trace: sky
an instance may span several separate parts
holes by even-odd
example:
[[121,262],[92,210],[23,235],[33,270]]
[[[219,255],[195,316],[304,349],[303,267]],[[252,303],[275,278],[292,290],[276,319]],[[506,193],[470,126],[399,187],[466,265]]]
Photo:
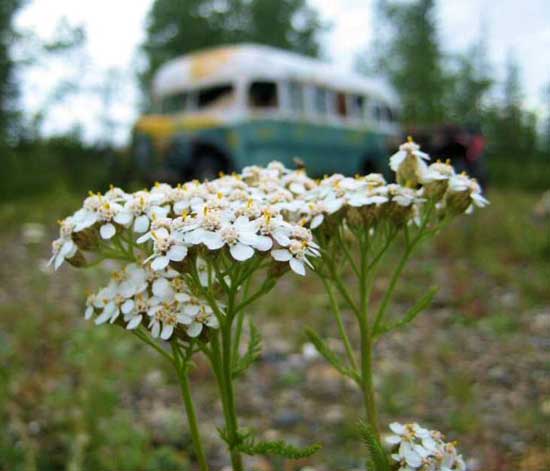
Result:
[[[92,140],[106,135],[105,129],[110,129],[109,138],[121,144],[126,141],[132,124],[137,117],[139,98],[133,71],[138,61],[137,48],[144,38],[145,18],[153,0],[32,0],[16,17],[16,26],[21,30],[31,31],[41,39],[52,38],[57,24],[63,17],[72,25],[81,25],[85,28],[87,37],[84,54],[76,54],[72,57],[52,58],[21,70],[20,77],[23,91],[22,106],[27,110],[38,111],[46,106],[63,81],[80,83],[84,93],[67,94],[60,105],[52,107],[43,125],[45,133],[63,132],[81,122],[85,138]],[[550,0],[438,0],[439,32],[446,52],[461,52],[478,39],[482,30],[487,34],[489,58],[496,76],[501,78],[508,54],[512,53],[521,66],[526,105],[542,114],[542,89],[544,84],[550,82]],[[365,51],[374,34],[373,0],[307,0],[332,27],[320,38],[325,58],[351,71],[357,52]],[[119,84],[108,99],[107,76],[117,73]]]

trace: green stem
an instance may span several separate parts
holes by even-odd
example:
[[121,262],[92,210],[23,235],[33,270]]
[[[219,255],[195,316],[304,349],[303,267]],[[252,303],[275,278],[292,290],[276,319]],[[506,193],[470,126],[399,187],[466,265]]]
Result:
[[352,299],[348,291],[340,279],[340,275],[337,270],[330,258],[327,258],[326,262],[328,266],[332,280],[334,281],[335,286],[346,302],[356,315],[356,316],[360,316],[360,312],[358,308]]
[[224,416],[226,431],[226,439],[228,444],[233,471],[244,471],[241,455],[237,448],[239,442],[238,429],[238,425],[233,388],[233,378],[232,371],[233,369],[231,352],[232,348],[231,344],[232,324],[234,317],[233,307],[234,303],[234,296],[230,296],[227,313],[227,317],[224,323],[220,327],[220,333],[222,342],[221,351],[218,335],[213,336],[211,340],[211,352],[208,356],[215,374],[221,399]]
[[172,342],[172,346],[175,360],[174,364],[177,372],[180,384],[190,430],[192,440],[199,465],[200,471],[208,471],[209,468],[203,448],[198,426],[196,414],[191,394],[188,373],[188,365],[186,365],[176,344]]
[[368,284],[369,278],[369,266],[368,262],[369,240],[369,234],[365,232],[359,237],[360,259],[360,275],[359,279],[360,301],[360,313],[359,318],[361,350],[361,384],[365,409],[368,423],[375,434],[378,440],[380,440],[378,429],[378,425],[375,392],[373,384],[372,351],[371,330],[369,327],[369,288]]
[[348,360],[353,369],[357,372],[358,367],[348,335],[347,335],[339,307],[333,291],[329,283],[325,278],[321,278],[324,285],[329,296],[330,301],[334,316],[336,320],[340,335],[344,344]]
[[411,243],[413,244],[408,245],[397,267],[392,276],[389,287],[386,291],[375,320],[373,328],[373,331],[377,331],[379,327],[391,299],[396,286],[400,276],[411,254],[415,244],[415,242]]
[[361,381],[364,404],[366,411],[367,421],[379,440],[378,423],[376,408],[375,395],[373,383],[372,366],[372,343],[367,323],[364,321],[360,321],[361,339]]
[[[237,322],[235,336],[233,344],[233,350],[232,354],[234,359],[239,357],[239,348],[242,332],[245,312],[243,308],[239,310],[237,307]],[[251,280],[249,277],[244,284],[242,298],[244,302],[247,298]]]
[[134,335],[154,349],[172,364],[174,363],[174,358],[167,352],[161,347],[147,337],[147,334],[140,330],[133,330],[132,332]]
[[233,471],[243,471],[242,459],[240,453],[236,447],[239,441],[238,430],[238,426],[233,388],[231,342],[231,320],[222,333],[222,368],[226,397],[226,404],[228,421],[226,425],[230,444],[230,452]]
[[337,238],[338,244],[341,248],[348,262],[356,276],[359,276],[359,271],[353,259],[353,257],[346,242],[344,234],[342,234],[343,229],[340,227],[337,233]]

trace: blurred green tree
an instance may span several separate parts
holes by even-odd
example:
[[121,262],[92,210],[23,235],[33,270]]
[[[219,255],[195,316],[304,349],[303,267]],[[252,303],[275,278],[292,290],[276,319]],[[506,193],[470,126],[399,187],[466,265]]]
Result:
[[306,0],[184,0],[179,1],[167,0],[155,0],[147,18],[146,38],[141,47],[145,60],[139,75],[143,91],[147,90],[153,75],[160,65],[173,58],[202,48],[226,44],[245,42],[253,42],[282,48],[313,56],[319,55],[318,33],[323,29],[318,13],[307,5]]
[[440,122],[444,116],[445,92],[449,78],[445,75],[442,62],[443,57],[438,38],[435,11],[435,0],[419,0],[405,3],[387,0],[378,0],[376,5],[377,29],[378,34],[371,52],[372,56],[368,68],[369,72],[386,77],[398,92],[402,106],[402,120],[404,124],[417,126]]
[[491,70],[487,56],[487,50],[485,38],[483,35],[477,42],[473,44],[463,53],[453,58],[453,66],[449,74],[449,86],[446,91],[445,96],[446,118],[458,124],[467,125],[472,124],[479,125],[483,121],[486,108],[486,97],[494,82],[491,75]]
[[542,137],[542,149],[543,153],[546,158],[550,158],[550,81],[543,87],[542,94],[542,100],[544,112],[543,118],[544,120],[543,124]]
[[14,61],[10,53],[10,46],[16,37],[16,33],[13,28],[13,19],[17,10],[22,6],[23,0],[2,0],[0,3],[0,147],[16,132],[19,121],[19,116],[15,109],[14,103],[18,95],[18,89],[14,77]]
[[505,77],[502,87],[502,96],[497,104],[492,106],[485,115],[487,130],[492,147],[491,153],[502,158],[523,160],[536,154],[537,146],[537,119],[534,113],[523,108],[523,95],[519,65],[513,55],[509,54],[507,61]]

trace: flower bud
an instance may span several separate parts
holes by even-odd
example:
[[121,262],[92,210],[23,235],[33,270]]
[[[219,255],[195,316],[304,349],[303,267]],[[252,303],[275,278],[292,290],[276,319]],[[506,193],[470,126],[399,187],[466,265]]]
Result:
[[347,223],[351,226],[362,226],[363,224],[363,218],[359,209],[354,207],[348,207],[346,213],[346,217]]
[[94,250],[98,246],[99,236],[97,228],[91,227],[78,232],[73,232],[71,235],[72,239],[75,243],[81,250],[88,251]]
[[86,266],[87,262],[84,256],[81,251],[77,251],[72,257],[67,259],[67,262],[73,266],[79,268]]
[[447,192],[445,200],[446,206],[452,214],[457,215],[464,213],[471,205],[471,197],[470,199],[471,190],[466,190],[459,192]]

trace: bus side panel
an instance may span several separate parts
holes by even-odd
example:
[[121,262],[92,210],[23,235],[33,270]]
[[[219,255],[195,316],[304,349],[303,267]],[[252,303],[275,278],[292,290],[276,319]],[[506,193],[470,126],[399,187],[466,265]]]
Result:
[[320,176],[326,173],[338,172],[351,175],[362,170],[365,157],[376,140],[374,134],[366,130],[353,129],[326,124],[300,123],[289,121],[265,119],[246,122],[238,126],[238,132],[241,143],[238,154],[238,168],[248,165],[265,165],[275,159],[290,167],[294,167],[293,159],[297,158],[303,161],[311,175]]

